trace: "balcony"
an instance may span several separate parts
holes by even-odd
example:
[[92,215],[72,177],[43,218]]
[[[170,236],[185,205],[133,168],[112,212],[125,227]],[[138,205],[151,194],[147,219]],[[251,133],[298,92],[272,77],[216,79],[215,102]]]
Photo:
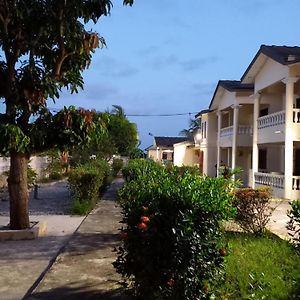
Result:
[[[238,126],[237,137],[237,146],[244,146],[248,147],[252,145],[252,126],[248,125],[240,125]],[[233,133],[233,126],[229,126],[231,127],[226,127],[221,129],[220,134],[220,146],[223,147],[232,147]]]
[[[258,143],[266,143],[283,142],[285,138],[284,133],[286,120],[285,119],[285,111],[280,111],[275,113],[271,114],[258,118]],[[292,130],[293,140],[300,140],[300,109],[293,109],[293,119]]]
[[255,187],[264,186],[270,187],[273,197],[280,198],[284,197],[284,184],[285,176],[281,174],[275,172],[267,173],[258,172],[254,174],[255,183]]
[[[255,186],[257,187],[262,186],[266,186],[271,188],[272,193],[273,197],[278,198],[283,198],[284,196],[284,192],[285,176],[277,172],[266,173],[258,172],[254,174],[255,180]],[[299,199],[300,197],[300,176],[293,176],[292,179],[292,186],[291,199]]]

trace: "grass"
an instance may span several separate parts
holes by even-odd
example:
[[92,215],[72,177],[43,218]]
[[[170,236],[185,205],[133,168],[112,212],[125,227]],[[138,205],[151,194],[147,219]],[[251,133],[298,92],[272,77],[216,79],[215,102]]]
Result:
[[266,299],[271,300],[296,299],[300,299],[300,253],[289,243],[272,234],[260,237],[244,233],[236,233],[228,232],[225,234],[230,254],[226,257],[225,280],[219,288],[220,294],[216,299]]

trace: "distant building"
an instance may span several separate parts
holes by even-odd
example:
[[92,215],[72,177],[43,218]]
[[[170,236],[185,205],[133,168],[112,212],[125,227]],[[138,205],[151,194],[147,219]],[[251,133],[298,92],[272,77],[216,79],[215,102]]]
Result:
[[158,136],[158,137],[154,136],[153,141],[153,145],[145,149],[147,152],[147,156],[148,158],[163,164],[172,163],[174,162],[174,144],[180,143],[188,141],[188,138],[184,137],[162,137]]

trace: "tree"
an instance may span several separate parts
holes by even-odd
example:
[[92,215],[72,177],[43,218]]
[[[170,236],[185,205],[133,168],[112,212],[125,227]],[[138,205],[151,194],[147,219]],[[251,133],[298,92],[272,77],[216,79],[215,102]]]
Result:
[[201,119],[190,119],[189,122],[189,127],[188,129],[184,129],[179,132],[180,135],[189,138],[193,139],[195,133],[200,127],[201,129]]
[[102,125],[97,127],[91,136],[91,140],[89,144],[81,147],[76,147],[72,153],[73,162],[84,162],[89,159],[91,155],[96,155],[96,156],[107,160],[111,159],[113,155],[117,154],[126,155],[130,155],[136,149],[138,142],[138,134],[136,125],[128,120],[122,107],[114,104],[112,111],[100,112],[97,113],[98,119],[98,123]]
[[114,109],[110,113],[110,121],[108,125],[108,130],[112,144],[116,147],[119,154],[124,155],[128,155],[137,147],[138,141],[138,136],[137,131],[136,124],[130,122],[127,118],[122,107],[114,105]]
[[[66,109],[55,117],[47,109],[47,100],[51,98],[54,102],[59,96],[61,89],[65,87],[72,93],[83,87],[82,71],[88,67],[91,61],[92,54],[97,47],[106,45],[104,39],[95,32],[87,31],[86,24],[91,21],[96,23],[101,16],[107,16],[110,12],[112,5],[111,0],[87,0],[83,1],[73,0],[2,0],[0,4],[0,45],[1,49],[0,66],[0,98],[4,98],[5,108],[5,113],[0,115],[0,154],[9,155],[11,160],[11,166],[8,181],[10,200],[10,223],[11,229],[29,228],[27,177],[26,173],[28,160],[31,153],[46,148],[52,144],[54,139],[56,144],[61,143],[60,147],[67,146],[87,138],[89,129],[92,125],[93,114],[84,110]],[[56,135],[51,135],[52,126],[61,132],[60,138],[56,139]],[[124,5],[132,5],[134,0],[123,0]]]

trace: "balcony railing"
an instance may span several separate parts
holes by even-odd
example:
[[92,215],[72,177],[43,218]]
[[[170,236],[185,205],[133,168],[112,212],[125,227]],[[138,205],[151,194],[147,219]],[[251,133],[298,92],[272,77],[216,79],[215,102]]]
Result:
[[[258,129],[260,129],[275,126],[285,124],[285,111],[281,111],[279,112],[278,112],[271,114],[258,118]],[[293,109],[293,123],[295,123],[300,124],[300,109]]]
[[293,109],[293,123],[300,123],[300,109]]
[[283,189],[284,187],[284,175],[280,175],[268,173],[264,173],[258,172],[259,173],[255,173],[254,178],[255,176],[255,183],[260,185],[269,186],[271,187]]
[[300,190],[300,176],[293,176],[292,179],[292,189],[295,190]]
[[285,123],[285,111],[282,111],[278,112],[271,114],[258,118],[258,129],[260,129],[274,126],[281,125]]
[[233,126],[229,126],[231,127],[222,128],[220,132],[220,137],[232,136],[233,134]]
[[[252,126],[248,125],[239,125],[238,128],[238,135],[252,135]],[[233,134],[233,126],[229,126],[231,127],[222,128],[220,132],[220,137],[232,136]]]

